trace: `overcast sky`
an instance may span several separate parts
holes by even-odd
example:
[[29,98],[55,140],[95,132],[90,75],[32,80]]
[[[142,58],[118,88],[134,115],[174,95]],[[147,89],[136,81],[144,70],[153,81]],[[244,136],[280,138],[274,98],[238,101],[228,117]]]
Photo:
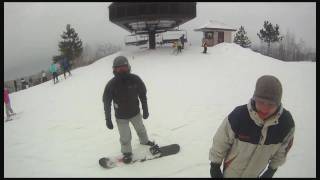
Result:
[[[129,32],[110,22],[108,15],[108,8],[110,2],[104,3],[100,2],[92,3],[65,3],[61,2],[47,3],[14,3],[6,2],[4,5],[4,76],[5,80],[9,80],[36,73],[48,68],[53,56],[59,54],[58,47],[58,43],[61,39],[60,35],[65,31],[66,24],[70,24],[75,29],[83,43],[91,45],[98,43],[111,42],[117,45],[123,46],[125,37]],[[309,48],[316,48],[316,2],[301,3],[297,2],[293,3],[273,3],[269,2],[251,3],[215,3],[205,2],[203,3],[197,3],[197,17],[179,27],[187,30],[187,37],[190,42],[195,45],[199,45],[202,37],[201,32],[193,32],[194,29],[203,25],[210,20],[217,20],[237,29],[243,25],[253,43],[258,43],[260,42],[256,34],[262,28],[264,20],[268,20],[273,24],[278,24],[280,27],[280,31],[283,35],[288,31],[293,32],[298,42],[301,37]]]

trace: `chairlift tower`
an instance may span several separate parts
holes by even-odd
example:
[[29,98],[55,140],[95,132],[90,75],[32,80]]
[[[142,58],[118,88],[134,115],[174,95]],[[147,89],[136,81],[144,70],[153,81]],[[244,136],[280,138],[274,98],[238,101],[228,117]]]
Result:
[[190,20],[196,17],[196,2],[131,2],[113,2],[109,7],[109,20],[133,34],[147,34],[149,38],[149,49],[155,49],[156,41],[155,35],[158,33],[165,32],[168,30],[173,29]]

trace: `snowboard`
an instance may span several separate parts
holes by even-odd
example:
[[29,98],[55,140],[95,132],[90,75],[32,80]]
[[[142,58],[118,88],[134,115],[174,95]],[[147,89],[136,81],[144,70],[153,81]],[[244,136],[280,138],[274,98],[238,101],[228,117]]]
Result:
[[[168,145],[159,147],[158,145],[151,146],[149,149],[149,153],[148,153],[141,157],[135,157],[135,154],[133,154],[132,161],[129,163],[127,164],[132,164],[138,162],[143,162],[159,158],[176,154],[180,151],[180,146],[177,144],[172,144]],[[126,165],[122,160],[122,156],[120,157],[103,157],[99,159],[99,165],[104,168],[109,169],[120,166],[125,165]]]

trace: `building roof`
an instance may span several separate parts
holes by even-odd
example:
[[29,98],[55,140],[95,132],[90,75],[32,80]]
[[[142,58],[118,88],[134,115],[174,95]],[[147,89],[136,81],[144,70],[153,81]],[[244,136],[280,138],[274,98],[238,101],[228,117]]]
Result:
[[202,26],[196,29],[193,30],[198,31],[208,31],[217,30],[232,31],[236,31],[236,29],[229,26],[221,22],[214,20],[210,20],[209,22]]

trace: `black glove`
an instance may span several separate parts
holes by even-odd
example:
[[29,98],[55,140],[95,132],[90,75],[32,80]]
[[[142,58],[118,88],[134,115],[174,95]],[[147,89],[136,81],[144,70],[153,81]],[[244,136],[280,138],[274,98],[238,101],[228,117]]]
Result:
[[113,125],[111,119],[111,115],[109,111],[109,114],[106,110],[105,113],[105,115],[106,125],[108,129],[113,129]]
[[113,125],[111,120],[106,120],[106,125],[108,129],[113,129]]
[[147,119],[149,116],[149,115],[148,111],[143,111],[143,119]]
[[219,164],[211,162],[210,165],[211,165],[210,172],[212,178],[223,178],[223,175],[220,168],[221,164]]
[[268,169],[259,177],[262,178],[272,178],[275,173],[277,170],[278,169],[271,169],[269,166]]

